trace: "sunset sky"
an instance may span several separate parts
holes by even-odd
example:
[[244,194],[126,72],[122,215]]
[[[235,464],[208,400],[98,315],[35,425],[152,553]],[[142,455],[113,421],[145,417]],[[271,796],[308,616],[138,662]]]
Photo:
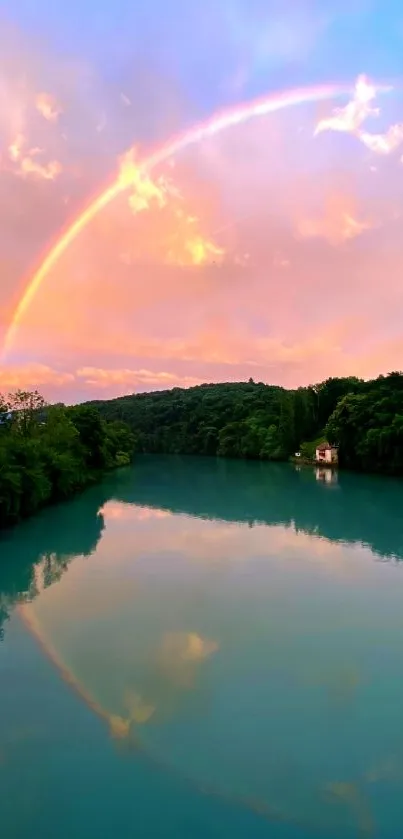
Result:
[[[401,0],[212,0],[72,0],[66,5],[49,0],[2,0],[0,16],[0,392],[36,387],[48,398],[67,402],[214,381],[254,380],[294,387],[337,375],[372,376],[403,368],[403,13]],[[41,270],[42,261],[90,203],[112,185],[114,195]],[[178,136],[207,121],[217,129],[196,142],[169,150],[152,168],[141,163]],[[239,107],[260,98],[272,101],[271,111],[223,128],[211,118],[223,111],[240,115]]]

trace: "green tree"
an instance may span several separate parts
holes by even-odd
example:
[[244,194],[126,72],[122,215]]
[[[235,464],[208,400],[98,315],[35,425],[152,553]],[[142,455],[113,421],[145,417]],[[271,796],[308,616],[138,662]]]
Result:
[[[32,513],[51,501],[69,497],[101,475],[103,469],[128,463],[132,457],[135,445],[135,436],[129,427],[120,422],[110,423],[103,419],[95,408],[85,407],[69,409],[61,405],[47,407],[40,394],[19,391],[6,398],[0,396],[0,527],[11,524]],[[4,420],[10,408],[13,412],[11,422]]]
[[104,428],[100,414],[95,408],[87,405],[84,405],[71,408],[70,417],[72,422],[79,434],[79,437],[82,448],[82,453],[86,464],[89,469],[99,470],[105,467],[107,459],[104,443],[105,443]]
[[8,410],[13,413],[13,425],[19,433],[26,437],[32,434],[39,426],[43,418],[42,413],[46,406],[44,398],[36,391],[31,392],[18,390],[14,393],[9,394],[7,400]]
[[386,377],[382,376],[371,382],[366,382],[360,393],[347,395],[339,401],[327,424],[326,432],[331,442],[337,442],[339,446],[339,456],[341,464],[350,468],[394,474],[403,474],[403,374],[393,373]]

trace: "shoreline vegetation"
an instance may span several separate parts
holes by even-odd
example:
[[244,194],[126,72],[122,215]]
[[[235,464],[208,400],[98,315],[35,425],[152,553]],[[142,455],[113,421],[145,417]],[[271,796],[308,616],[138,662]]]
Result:
[[30,392],[18,391],[5,397],[0,396],[0,528],[9,527],[30,516],[49,504],[71,498],[88,486],[100,480],[107,470],[130,464],[135,447],[135,438],[129,427],[121,422],[104,420],[96,409],[86,406],[47,405],[38,391]]
[[290,461],[299,451],[298,463],[314,464],[316,447],[325,440],[338,446],[338,464],[340,468],[389,475],[403,475],[403,372],[394,372],[368,381],[354,377],[330,378],[318,384],[291,390],[254,382],[204,384],[186,389],[174,389],[122,397],[111,400],[86,403],[98,409],[104,419],[125,421],[136,435],[138,452],[153,453],[206,455],[275,461]]
[[179,388],[88,402],[77,406],[47,405],[38,392],[19,391],[6,397],[0,396],[0,529],[15,524],[51,503],[72,497],[87,486],[100,480],[107,470],[130,464],[136,453],[200,455],[274,461],[290,461],[305,465],[313,465],[316,446],[325,439],[338,446],[339,468],[390,475],[403,475],[403,373],[393,372],[368,382],[355,377],[330,378],[319,384],[292,390],[254,382],[204,384],[186,389]]

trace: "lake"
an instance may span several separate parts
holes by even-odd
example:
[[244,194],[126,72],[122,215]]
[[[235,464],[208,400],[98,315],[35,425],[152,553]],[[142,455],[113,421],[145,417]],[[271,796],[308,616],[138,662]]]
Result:
[[105,839],[137,836],[170,839],[212,837],[290,839],[376,837],[398,838],[403,832],[403,483],[395,480],[294,467],[290,465],[167,456],[141,456],[132,467],[118,471],[73,501],[49,509],[0,537],[0,810],[3,839]]

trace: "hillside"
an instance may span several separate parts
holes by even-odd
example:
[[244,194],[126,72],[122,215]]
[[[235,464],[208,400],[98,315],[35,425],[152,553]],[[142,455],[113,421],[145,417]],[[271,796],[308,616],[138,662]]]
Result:
[[137,394],[106,401],[97,401],[89,403],[99,410],[105,420],[124,420],[136,434],[138,451],[154,453],[179,453],[276,460],[285,460],[304,443],[325,436],[339,445],[340,464],[354,469],[403,475],[403,373],[392,373],[370,381],[364,381],[354,377],[329,379],[317,385],[291,390],[252,381],[236,383],[205,384],[187,389],[175,388],[171,390]]

